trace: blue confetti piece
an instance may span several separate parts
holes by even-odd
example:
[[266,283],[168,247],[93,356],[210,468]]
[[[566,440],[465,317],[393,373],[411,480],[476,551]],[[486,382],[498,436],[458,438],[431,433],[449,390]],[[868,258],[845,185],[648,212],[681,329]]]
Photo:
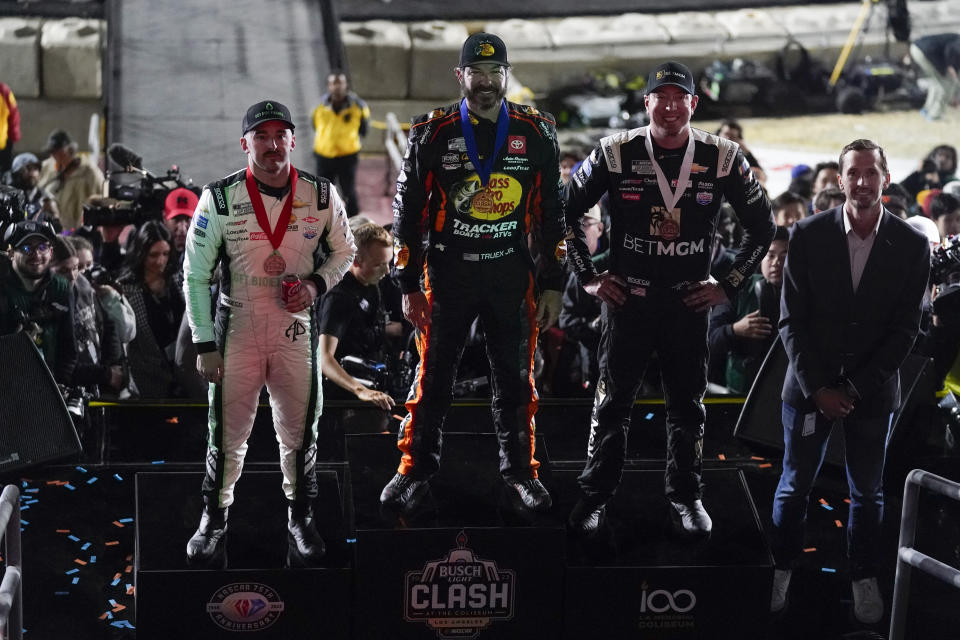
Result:
[[77,584],[79,583],[79,577],[74,577],[72,580],[72,584],[76,585]]
[[91,555],[89,561],[90,564],[96,563],[97,557],[96,555]]
[[836,573],[837,571],[836,569],[827,567],[823,567],[822,566],[821,571],[825,573]]
[[87,469],[81,466],[76,466],[76,469],[81,472],[83,473],[87,473]]
[[24,525],[29,525],[30,523],[28,521],[21,519],[21,524]]
[[120,578],[118,577],[111,582],[111,586],[115,586],[120,583]]
[[117,481],[123,481],[123,479],[120,475],[115,473],[113,476]]
[[129,523],[134,521],[135,520],[131,517],[126,517],[128,518],[123,518],[118,520],[118,522],[123,523]]
[[87,542],[81,547],[82,552],[83,551],[86,551],[91,545],[93,543]]
[[79,572],[79,569],[75,568],[72,569],[65,572],[65,575],[72,575]]
[[31,507],[28,505],[24,505],[20,507],[20,510],[23,511],[27,510]]
[[26,481],[22,481],[21,484],[22,488],[26,488],[28,485]]
[[165,464],[165,461],[163,460],[154,460],[156,461],[151,461],[152,466],[153,465],[156,465]]
[[111,623],[111,627],[112,626],[120,628],[124,628],[135,629],[135,627],[127,620],[120,620]]
[[75,542],[79,542],[80,540],[79,538],[71,534],[67,536],[69,537],[67,538]]
[[116,603],[115,599],[109,599],[108,602],[114,607],[118,606],[117,605],[117,601]]
[[76,487],[75,487],[69,483],[66,484],[62,486],[72,491],[76,489]]
[[355,538],[347,538],[345,541],[350,544],[356,543],[357,539]]
[[824,504],[821,503],[820,506],[825,509],[831,511],[835,510],[834,509],[832,506]]
[[652,413],[647,413],[645,417],[645,420],[651,420],[654,416],[654,414]]
[[25,493],[37,493],[39,492],[39,488],[29,488],[24,490]]
[[133,585],[129,584],[131,583],[126,583],[125,586],[127,592],[129,592],[132,588],[133,590]]
[[[108,611],[107,610],[106,615],[107,619],[113,619],[114,617],[112,612]],[[115,623],[111,623],[115,626],[117,625]]]
[[28,500],[25,504],[30,505],[38,503],[40,501],[37,499],[30,499],[32,500]]
[[94,476],[87,480],[87,484],[91,484],[95,483],[98,479],[98,477]]
[[70,592],[68,591],[56,591],[55,590],[54,595],[61,596],[69,595]]

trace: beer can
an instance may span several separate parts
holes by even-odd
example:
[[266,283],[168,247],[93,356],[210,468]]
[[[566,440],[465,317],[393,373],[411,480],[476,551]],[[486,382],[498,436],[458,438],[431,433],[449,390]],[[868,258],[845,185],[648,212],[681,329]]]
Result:
[[281,289],[280,296],[284,305],[288,303],[290,298],[297,293],[301,285],[301,281],[299,276],[295,274],[285,274],[281,281]]

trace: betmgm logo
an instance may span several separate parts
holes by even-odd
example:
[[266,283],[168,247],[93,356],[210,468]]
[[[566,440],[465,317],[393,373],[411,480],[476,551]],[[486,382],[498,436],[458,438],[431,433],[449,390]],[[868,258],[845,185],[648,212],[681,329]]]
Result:
[[456,537],[457,548],[450,550],[443,558],[425,563],[422,571],[407,572],[405,582],[404,617],[407,622],[422,622],[436,631],[438,638],[474,638],[494,621],[510,620],[514,617],[515,575],[514,570],[500,570],[495,561],[480,559],[467,545],[467,536],[463,530]]
[[674,591],[669,591],[665,589],[651,589],[645,580],[641,587],[639,611],[641,615],[638,622],[639,629],[660,629],[691,630],[695,628],[695,617],[693,612],[697,604],[697,599],[695,593],[688,589],[681,589]]

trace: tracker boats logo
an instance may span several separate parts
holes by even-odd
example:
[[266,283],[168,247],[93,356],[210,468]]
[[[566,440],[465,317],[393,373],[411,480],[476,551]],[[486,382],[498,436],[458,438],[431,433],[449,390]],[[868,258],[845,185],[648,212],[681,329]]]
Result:
[[466,546],[468,541],[465,531],[461,531],[456,538],[457,547],[449,551],[443,558],[425,563],[423,571],[415,571],[406,573],[404,619],[410,622],[422,622],[436,631],[438,638],[476,638],[481,630],[491,625],[495,621],[510,620],[514,617],[515,575],[514,570],[500,570],[495,561],[478,558],[472,549]]
[[206,611],[217,626],[229,631],[259,631],[273,625],[284,610],[285,605],[275,590],[266,585],[257,583],[234,583],[223,586],[215,592],[206,606]]

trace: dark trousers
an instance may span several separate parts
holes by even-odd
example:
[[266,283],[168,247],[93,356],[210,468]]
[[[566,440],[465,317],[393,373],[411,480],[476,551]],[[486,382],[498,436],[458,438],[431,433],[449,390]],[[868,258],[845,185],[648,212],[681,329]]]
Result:
[[[877,418],[843,419],[847,477],[850,493],[850,512],[847,533],[847,546],[851,576],[854,580],[877,575],[876,562],[884,504],[882,486],[885,451],[892,414]],[[773,552],[778,568],[788,569],[801,552],[810,492],[823,461],[833,423],[816,411],[811,418],[784,403],[782,409],[785,448],[782,474],[775,495],[773,507]]]
[[416,335],[420,361],[406,405],[408,412],[400,427],[397,446],[403,454],[398,472],[417,477],[429,477],[439,469],[443,423],[451,402],[453,386],[468,330],[478,315],[485,335],[487,356],[490,364],[492,397],[491,410],[500,448],[500,473],[508,480],[536,479],[539,462],[534,459],[534,416],[537,406],[537,397],[533,379],[533,363],[537,332],[533,279],[529,263],[518,251],[500,259],[485,261],[469,261],[448,250],[446,255],[431,253],[426,266],[426,294],[430,307],[430,323],[426,331]]
[[0,149],[0,174],[10,170],[11,169],[12,161],[14,156],[13,147],[13,143],[8,141],[7,147]]
[[358,214],[359,210],[358,197],[356,187],[356,177],[359,155],[355,154],[333,158],[328,158],[315,154],[318,176],[328,179],[332,182],[336,182],[345,201],[348,217],[352,217]]
[[629,296],[624,305],[618,308],[603,304],[602,336],[599,351],[600,377],[595,395],[587,453],[588,461],[578,481],[585,495],[604,501],[608,500],[620,484],[626,451],[631,410],[651,355],[655,350],[659,357],[666,410],[667,458],[665,485],[667,497],[684,503],[701,496],[702,449],[705,415],[702,399],[706,389],[707,343],[707,314],[690,311],[675,292],[663,292],[654,297]]

